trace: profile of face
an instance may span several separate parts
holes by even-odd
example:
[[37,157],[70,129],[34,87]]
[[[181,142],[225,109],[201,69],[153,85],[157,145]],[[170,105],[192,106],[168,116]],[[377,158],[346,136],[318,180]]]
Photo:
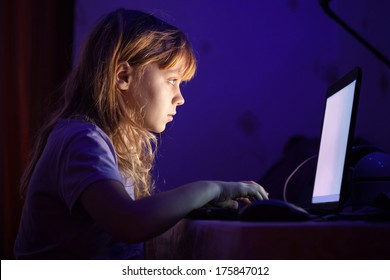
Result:
[[184,99],[182,95],[180,87],[183,77],[182,78],[183,61],[179,61],[176,65],[168,69],[160,69],[156,63],[152,63],[147,65],[140,79],[135,82],[134,73],[133,69],[127,64],[127,71],[121,73],[127,73],[127,76],[119,75],[120,79],[116,80],[121,91],[125,91],[126,97],[136,103],[138,108],[141,108],[144,128],[152,132],[159,133],[164,131],[168,122],[172,121],[177,112],[177,107],[184,104]]

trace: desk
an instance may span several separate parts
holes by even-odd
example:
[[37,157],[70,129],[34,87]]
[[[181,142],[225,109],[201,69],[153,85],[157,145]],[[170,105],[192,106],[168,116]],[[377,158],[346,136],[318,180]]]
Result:
[[250,222],[226,221],[189,220],[183,219],[172,228],[163,234],[151,240],[146,243],[146,259],[266,259],[271,260],[286,259],[298,259],[390,259],[390,223],[372,223],[360,221],[306,222]]

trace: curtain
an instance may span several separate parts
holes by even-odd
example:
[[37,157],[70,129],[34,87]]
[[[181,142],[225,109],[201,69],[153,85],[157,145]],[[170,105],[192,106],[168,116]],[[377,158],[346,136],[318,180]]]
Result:
[[53,95],[72,67],[73,26],[74,18],[74,0],[60,1],[44,0],[40,1],[28,0],[1,0],[0,5],[0,18],[1,22],[0,33],[0,98],[1,160],[0,164],[1,250],[1,259],[13,259],[13,244],[17,233],[23,202],[20,198],[18,192],[19,181],[22,173],[29,159],[29,152],[33,144],[34,134],[44,118],[45,114],[48,110],[50,96]]

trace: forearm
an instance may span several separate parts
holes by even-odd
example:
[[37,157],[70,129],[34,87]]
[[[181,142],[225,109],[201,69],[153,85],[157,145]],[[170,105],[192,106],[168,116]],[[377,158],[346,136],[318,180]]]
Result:
[[83,205],[93,218],[115,237],[123,241],[130,242],[137,242],[146,240],[164,232],[175,224],[192,210],[201,207],[212,200],[217,198],[220,192],[218,184],[213,182],[205,181],[192,183],[161,193],[148,197],[134,201],[129,198],[121,185],[114,182],[109,181],[93,185],[84,193],[81,200]]
[[138,238],[134,237],[136,239],[147,239],[163,232],[171,227],[188,214],[192,210],[203,206],[218,196],[219,192],[218,185],[212,182],[204,181],[189,184],[149,197],[132,202],[130,213],[133,221],[137,224],[136,229],[143,229],[138,232],[139,236]]
[[122,184],[116,181],[105,181],[95,183],[86,189],[81,196],[80,201],[90,216],[105,228],[109,232],[118,239],[128,242],[136,242],[143,241],[162,233],[188,214],[192,210],[201,207],[210,202],[223,207],[231,207],[237,203],[234,199],[240,198],[263,199],[267,199],[268,195],[264,189],[259,185],[253,182],[231,182],[201,181],[188,184],[178,188],[149,197],[143,198],[135,201],[130,198],[126,192]]

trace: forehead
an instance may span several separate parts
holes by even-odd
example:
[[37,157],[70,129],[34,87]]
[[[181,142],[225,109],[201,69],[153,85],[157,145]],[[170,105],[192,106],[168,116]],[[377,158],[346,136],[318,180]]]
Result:
[[159,76],[170,77],[174,77],[178,79],[183,79],[183,76],[185,72],[185,65],[184,61],[180,60],[175,65],[169,68],[164,69],[159,66],[158,63],[151,63],[146,65],[144,69],[145,70],[140,73],[141,75],[141,79],[149,79],[153,77]]
[[185,61],[184,59],[180,59],[176,64],[169,68],[164,69],[160,68],[160,70],[167,74],[174,74],[178,75],[183,76],[185,72]]
[[158,64],[156,63],[149,63],[144,69],[143,74],[141,77],[145,79],[145,78],[148,79],[152,77],[161,76],[170,76],[181,77],[182,75],[181,67],[176,67],[176,66],[171,68],[165,69],[160,68]]

